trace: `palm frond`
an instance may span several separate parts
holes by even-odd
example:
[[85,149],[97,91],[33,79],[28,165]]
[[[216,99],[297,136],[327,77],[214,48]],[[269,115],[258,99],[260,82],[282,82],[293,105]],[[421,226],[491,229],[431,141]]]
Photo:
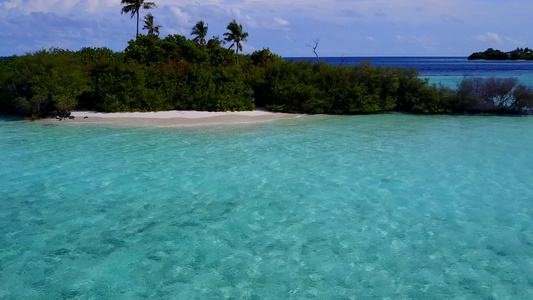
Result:
[[233,42],[229,48],[230,50],[235,44],[236,46],[235,52],[238,53],[239,50],[243,51],[242,50],[242,41],[246,41],[248,36],[248,32],[243,32],[243,28],[241,24],[239,24],[234,20],[228,24],[227,28],[228,32],[224,33],[223,36],[225,37],[224,40],[229,42]]
[[202,45],[206,45],[205,37],[207,36],[208,30],[208,26],[202,21],[200,21],[196,23],[196,25],[190,30],[192,30],[190,36],[195,36],[193,40],[194,41]]
[[148,9],[155,8],[157,7],[155,3],[153,2],[146,2],[142,3],[144,9]]
[[121,11],[121,14],[126,13],[131,13],[131,18],[133,18],[136,14],[138,12],[138,8],[134,5],[126,5],[128,6],[124,6]]
[[[130,13],[132,18],[136,16],[137,16],[137,36],[139,32],[139,13],[141,8],[148,9],[152,8],[156,6],[154,2],[144,2],[144,0],[121,0],[121,4],[126,5],[121,9],[121,13]],[[153,28],[148,28],[146,26],[142,29],[148,29],[149,33],[153,32]],[[152,27],[153,27],[153,15],[152,17]],[[145,17],[145,25],[147,20]]]

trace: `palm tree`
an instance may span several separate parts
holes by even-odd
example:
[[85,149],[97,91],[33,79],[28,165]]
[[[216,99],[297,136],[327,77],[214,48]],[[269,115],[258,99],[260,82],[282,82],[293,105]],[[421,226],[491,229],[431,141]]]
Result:
[[192,31],[190,35],[195,36],[193,40],[194,41],[200,44],[205,46],[206,44],[206,38],[208,30],[208,26],[204,24],[204,22],[203,21],[199,21],[192,29]]
[[144,18],[144,25],[143,29],[149,30],[148,31],[148,35],[153,35],[157,34],[158,37],[159,35],[159,30],[162,26],[160,25],[154,26],[154,18],[152,14],[150,13],[148,13]]
[[145,9],[150,9],[156,6],[154,2],[144,2],[144,0],[122,0],[120,3],[126,5],[121,9],[121,14],[124,13],[130,13],[132,19],[136,14],[137,20],[137,29],[136,38],[138,37],[139,31],[139,12],[141,7]]
[[237,23],[234,19],[227,27],[228,31],[230,32],[224,33],[225,38],[224,39],[229,42],[234,42],[230,45],[230,49],[235,45],[236,47],[236,53],[237,55],[240,49],[242,52],[242,41],[247,41],[248,33],[243,31],[242,25]]

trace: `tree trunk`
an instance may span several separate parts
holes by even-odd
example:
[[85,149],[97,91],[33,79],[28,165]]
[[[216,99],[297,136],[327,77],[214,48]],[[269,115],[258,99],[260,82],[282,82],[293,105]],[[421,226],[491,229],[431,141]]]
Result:
[[139,11],[137,11],[137,27],[136,36],[136,40],[137,40],[139,32]]

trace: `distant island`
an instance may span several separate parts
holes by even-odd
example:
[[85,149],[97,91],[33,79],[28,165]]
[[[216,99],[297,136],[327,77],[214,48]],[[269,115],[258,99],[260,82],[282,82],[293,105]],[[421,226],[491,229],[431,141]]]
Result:
[[489,48],[483,52],[476,52],[472,54],[468,57],[468,60],[533,60],[533,50],[526,47],[527,48],[518,48],[512,51],[507,52],[503,52],[499,50],[494,50],[493,48]]

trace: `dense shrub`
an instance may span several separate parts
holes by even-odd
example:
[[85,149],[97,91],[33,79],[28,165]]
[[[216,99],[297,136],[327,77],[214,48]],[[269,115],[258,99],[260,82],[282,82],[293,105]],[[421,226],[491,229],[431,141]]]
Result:
[[461,109],[457,104],[456,97],[456,93],[451,89],[446,87],[434,85],[425,85],[419,88],[417,100],[411,108],[411,112],[429,114],[434,114],[451,113],[456,112]]
[[264,48],[266,49],[254,51],[251,55],[250,58],[253,64],[258,67],[263,68],[264,68],[270,65],[276,61],[281,61],[284,59],[283,58],[277,55],[272,53],[268,48]]
[[[74,108],[113,112],[124,111],[196,110],[219,111],[250,110],[259,105],[273,111],[339,114],[363,114],[392,111],[432,114],[449,113],[486,113],[533,114],[533,91],[528,87],[518,84],[515,79],[485,78],[466,78],[456,90],[429,84],[427,80],[420,79],[416,68],[373,67],[367,62],[350,66],[333,66],[321,62],[287,61],[265,49],[254,52],[250,55],[239,55],[221,45],[221,40],[215,37],[202,45],[178,35],[170,35],[163,39],[153,35],[140,35],[136,41],[131,40],[124,52],[114,53],[106,48],[82,48],[78,53],[54,49],[0,60],[0,111],[40,117],[54,112],[65,117]],[[529,53],[529,48],[520,52]]]
[[11,94],[8,90],[11,85],[10,79],[13,77],[15,72],[14,63],[17,58],[16,56],[13,56],[0,59],[0,113],[16,113],[17,111],[14,106],[11,99],[12,99]]
[[487,60],[533,60],[533,50],[527,48],[518,48],[512,51],[508,52],[504,52],[490,48],[483,52],[476,52],[472,54],[467,58],[470,60],[480,60],[478,59]]
[[245,83],[245,75],[239,66],[226,68],[220,67],[211,67],[206,64],[200,65],[170,62],[150,67],[130,62],[114,62],[94,73],[93,77],[95,81],[95,93],[94,98],[98,100],[95,109],[103,111],[155,111],[176,109],[218,111],[253,110],[252,91]]
[[197,64],[205,63],[209,61],[209,55],[206,47],[184,37],[179,35],[168,35],[165,39],[161,39],[155,35],[139,35],[136,40],[130,40],[127,47],[124,52],[126,60],[147,65],[155,65],[168,62],[187,62]]
[[95,81],[94,92],[95,102],[97,110],[110,112],[127,111],[147,111],[149,106],[147,103],[151,95],[146,87],[147,78],[147,67],[141,64],[137,64],[132,62],[113,62],[108,65],[99,69],[92,74]]
[[533,94],[532,89],[523,85],[519,84],[515,78],[468,78],[462,81],[457,91],[457,97],[465,106],[465,110],[475,113],[483,112],[496,113],[516,114],[529,113],[533,106],[531,101]]
[[470,60],[477,60],[481,59],[485,60],[508,60],[512,57],[507,53],[499,50],[495,50],[492,48],[488,48],[486,51],[482,52],[476,52],[472,54],[467,58]]
[[84,66],[91,66],[103,60],[109,60],[107,61],[118,60],[122,59],[120,53],[115,53],[111,50],[105,47],[101,48],[95,48],[85,47],[74,53]]
[[[374,113],[393,110],[397,105],[397,101],[401,92],[409,87],[402,86],[400,82],[408,82],[400,78],[403,74],[397,74],[395,69],[391,67],[382,67],[374,68],[367,62],[354,66],[332,66],[320,62],[314,64],[302,61],[294,62],[281,61],[273,63],[266,70],[263,81],[256,89],[255,97],[266,104],[269,109],[288,112],[301,111],[311,113],[356,114]],[[420,92],[418,87],[414,92]]]
[[518,85],[514,88],[513,95],[515,100],[511,108],[520,114],[533,114],[533,90],[531,87],[527,87],[523,85]]
[[68,116],[70,110],[77,106],[77,97],[88,89],[89,77],[80,61],[72,52],[59,50],[42,51],[14,58],[11,66],[2,69],[1,74],[4,104],[26,116],[45,116],[54,112],[62,117]]

